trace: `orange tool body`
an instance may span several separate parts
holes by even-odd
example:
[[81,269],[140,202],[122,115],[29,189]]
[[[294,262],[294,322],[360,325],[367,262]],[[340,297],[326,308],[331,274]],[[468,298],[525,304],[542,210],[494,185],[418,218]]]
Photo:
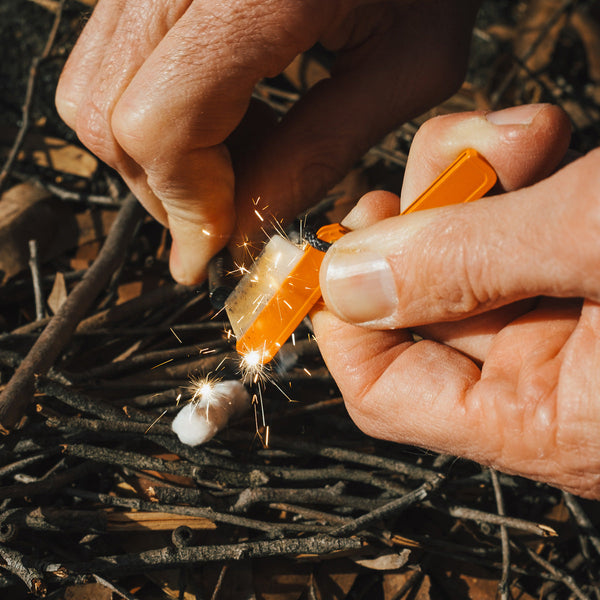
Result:
[[[291,268],[281,282],[277,281],[271,297],[257,305],[256,314],[249,319],[240,314],[245,304],[245,312],[252,309],[253,300],[241,299],[246,291],[258,280],[262,255],[257,258],[254,269],[242,279],[225,305],[237,339],[236,350],[244,356],[257,352],[256,361],[264,365],[271,360],[320,298],[319,271],[325,253],[306,243],[299,257],[291,258],[288,264]],[[473,149],[467,149],[401,214],[472,201],[480,198],[492,188],[497,178],[493,169],[486,160]],[[319,239],[332,243],[348,232],[339,223],[321,227],[316,234]],[[294,248],[293,252],[298,252],[297,247],[291,242],[284,242]],[[236,322],[240,323],[244,318],[244,323],[236,332]]]

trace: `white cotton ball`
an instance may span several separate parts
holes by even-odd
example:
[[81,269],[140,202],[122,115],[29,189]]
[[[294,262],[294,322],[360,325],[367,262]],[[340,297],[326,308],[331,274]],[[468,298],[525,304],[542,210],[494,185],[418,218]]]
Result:
[[250,396],[242,383],[236,380],[230,380],[211,384],[204,383],[196,393],[193,401],[183,407],[172,422],[172,429],[178,436],[181,442],[193,446],[207,442],[226,426],[231,417],[243,414],[250,406]]
[[212,438],[218,431],[217,426],[213,423],[209,423],[206,419],[206,414],[201,412],[194,404],[190,403],[184,406],[174,419],[172,423],[172,429],[177,435],[182,443],[189,445],[194,446],[204,443]]

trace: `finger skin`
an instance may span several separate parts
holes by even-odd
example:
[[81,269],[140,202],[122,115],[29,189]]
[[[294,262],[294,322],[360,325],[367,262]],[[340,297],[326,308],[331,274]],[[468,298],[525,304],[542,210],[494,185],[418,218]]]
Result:
[[[548,104],[534,104],[505,109],[496,113],[477,111],[439,116],[426,121],[417,132],[412,143],[403,180],[401,200],[394,194],[385,191],[369,192],[357,205],[342,223],[349,229],[361,229],[388,217],[397,215],[408,207],[456,158],[466,148],[474,148],[495,168],[501,191],[511,191],[534,184],[552,173],[562,162],[567,152],[572,128],[567,114],[557,106]],[[502,124],[493,123],[493,114],[502,116]]]
[[[535,304],[533,300],[527,299],[475,316],[451,322],[435,323],[411,328],[415,333],[422,337],[442,343],[459,351],[479,364],[484,361],[496,334],[506,325],[519,316],[532,309]],[[400,198],[393,193],[382,191],[373,191],[364,195],[353,209],[342,222],[343,226],[349,229],[359,229],[367,227],[387,218],[398,215],[400,210]]]
[[534,104],[508,108],[494,113],[483,111],[446,115],[430,119],[418,131],[412,143],[402,187],[402,209],[407,208],[416,198],[456,157],[465,147],[473,147],[493,165],[497,173],[501,190],[510,191],[531,185],[552,173],[564,157],[570,140],[571,127],[569,119],[565,112],[557,106],[548,104]]
[[[404,268],[399,300],[404,303],[402,317],[388,330],[352,325],[325,309],[312,316],[315,333],[326,362],[343,395],[350,414],[359,427],[372,436],[465,457],[507,472],[546,482],[585,497],[600,499],[600,404],[597,399],[600,386],[600,305],[593,299],[598,290],[599,254],[597,248],[599,216],[598,190],[600,157],[598,149],[535,185],[470,205],[405,217],[394,217],[399,199],[390,193],[373,192],[366,195],[343,223],[357,230],[335,243],[329,253],[352,241],[346,251],[360,254],[389,244],[395,273]],[[544,139],[526,135],[512,142],[521,161],[519,174],[494,149],[493,135],[488,141],[493,163],[506,189],[536,181],[544,172],[543,153],[527,152],[527,145]],[[422,322],[428,325],[413,328],[427,339],[415,343],[407,330],[395,327]],[[434,161],[433,166],[424,166],[420,185],[427,185],[440,164]],[[440,160],[444,153],[431,138],[430,155]],[[556,132],[560,140],[567,130],[548,128],[547,144]],[[560,155],[551,150],[544,155],[558,165]],[[542,289],[562,298],[537,298]],[[496,294],[478,295],[472,290],[494,289]],[[448,127],[461,122],[458,117],[445,123]],[[489,310],[496,300],[503,307]],[[412,180],[420,179],[416,169]],[[497,140],[502,148],[502,133]]]
[[[288,0],[240,0],[224,3],[193,0],[138,2],[118,0],[101,0],[67,64],[57,91],[57,107],[67,123],[75,128],[82,142],[119,172],[150,213],[162,223],[171,227],[176,249],[171,265],[175,278],[187,284],[202,279],[207,261],[229,238],[238,212],[237,237],[249,237],[261,228],[254,217],[252,201],[260,196],[271,206],[274,218],[290,218],[312,203],[341,176],[372,143],[396,123],[419,112],[450,94],[462,81],[471,28],[478,2],[471,0],[371,3],[360,0],[295,2]],[[316,88],[277,127],[261,136],[245,160],[236,163],[236,180],[224,143],[243,119],[254,85],[259,79],[279,73],[297,54],[320,41],[341,55],[332,78]],[[411,60],[399,60],[391,54],[409,56]],[[418,71],[420,85],[412,85]]]
[[365,29],[364,22],[368,20],[367,7],[373,14],[375,7],[382,7],[373,19],[377,25],[366,38],[336,40],[335,48],[343,43],[350,48],[341,50],[330,78],[317,84],[289,112],[273,132],[257,143],[256,150],[240,171],[237,186],[239,203],[238,232],[251,232],[257,225],[252,209],[243,198],[260,196],[272,207],[276,217],[286,219],[296,215],[320,197],[347,172],[366,151],[392,128],[423,111],[423,107],[437,104],[456,90],[463,80],[472,22],[476,8],[475,4],[452,2],[415,2],[407,4],[385,3],[365,7],[364,11],[351,14],[345,27],[353,31]]
[[[529,188],[463,205],[390,218],[367,229],[349,233],[336,243],[326,257],[321,270],[321,285],[326,303],[335,311],[340,299],[332,301],[327,274],[336,255],[353,256],[366,251],[386,258],[394,277],[397,300],[390,315],[363,324],[370,327],[406,327],[461,319],[526,298],[544,295],[559,297],[584,297],[600,301],[600,282],[589,274],[597,273],[600,265],[600,249],[596,241],[600,235],[600,206],[596,197],[600,179],[600,150],[595,150],[564,168],[549,178]],[[354,300],[349,291],[360,288],[360,275],[355,275],[351,286],[346,286],[347,303]]]
[[[500,112],[500,119],[491,117],[482,111],[441,116],[430,120],[420,128],[411,147],[402,193],[404,206],[409,205],[454,158],[464,147],[475,146],[481,154],[486,155],[497,171],[501,189],[508,191],[531,185],[552,171],[562,160],[562,155],[570,137],[570,123],[565,113],[556,106],[542,104],[506,109]],[[494,337],[500,329],[517,317],[531,309],[533,305],[530,300],[523,300],[480,315],[449,322],[428,324],[414,329],[420,336],[447,344],[480,363],[484,361]],[[378,191],[366,194],[342,223],[349,229],[361,229],[400,213],[400,199],[393,193]]]
[[465,457],[507,472],[539,480],[590,498],[600,498],[600,450],[597,433],[600,426],[600,407],[597,401],[598,375],[593,363],[600,350],[599,307],[591,304],[584,306],[579,324],[580,306],[544,306],[523,316],[505,328],[493,345],[482,372],[467,357],[447,346],[430,341],[410,342],[402,331],[374,332],[345,323],[324,309],[312,317],[316,335],[326,362],[341,390],[351,417],[364,432],[375,437]]

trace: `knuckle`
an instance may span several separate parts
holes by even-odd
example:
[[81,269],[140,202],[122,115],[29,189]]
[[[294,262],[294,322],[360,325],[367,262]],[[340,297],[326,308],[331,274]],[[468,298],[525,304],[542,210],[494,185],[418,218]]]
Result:
[[119,160],[119,150],[108,123],[105,112],[98,105],[91,101],[86,101],[78,108],[75,126],[75,130],[81,142],[97,156],[113,168],[117,168]]
[[150,148],[155,153],[160,152],[161,144],[154,140],[154,130],[151,125],[153,116],[145,111],[134,110],[123,108],[121,104],[117,104],[111,118],[110,127],[113,135],[116,141],[123,150],[137,162],[141,163],[145,162],[144,159]]
[[73,90],[71,85],[67,82],[65,77],[61,77],[57,86],[55,97],[55,103],[57,111],[62,120],[71,128],[75,129],[78,106],[79,103]]
[[452,222],[444,220],[442,232],[438,232],[436,244],[442,264],[435,260],[431,262],[432,272],[426,269],[422,272],[423,283],[433,296],[432,304],[442,307],[444,313],[459,318],[491,305],[499,295],[490,279],[490,275],[493,271],[489,265],[485,243],[477,244],[476,232],[470,232],[471,224],[466,217],[453,216]]

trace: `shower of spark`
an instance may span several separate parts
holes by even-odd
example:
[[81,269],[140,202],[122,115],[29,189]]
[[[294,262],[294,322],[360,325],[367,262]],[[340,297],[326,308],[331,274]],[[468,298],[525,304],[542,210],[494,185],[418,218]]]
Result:
[[217,377],[211,377],[213,373],[210,373],[204,377],[190,377],[190,390],[192,395],[190,401],[193,404],[198,405],[202,400],[208,405],[214,402],[218,402],[220,399],[218,391],[215,391],[215,384],[222,380]]
[[[259,349],[240,355],[239,368],[242,382],[251,389],[256,425],[256,431],[263,444],[268,444],[269,431],[265,415],[263,395],[267,382],[279,390],[288,401],[293,401],[274,379],[274,375],[270,366],[263,364],[263,354]],[[240,322],[260,311],[271,295],[276,293],[281,283],[275,274],[285,268],[281,254],[274,254],[270,268],[260,274],[261,281],[259,287],[262,291],[254,298],[249,298],[244,314],[240,314],[237,325],[241,327]],[[202,413],[206,407],[206,419],[209,420],[209,406],[216,407],[221,401],[219,390],[220,386],[215,386],[219,379],[214,372],[205,377],[191,379],[191,404],[195,407],[201,407]],[[270,240],[272,236],[265,229],[267,224],[271,225],[273,231],[281,237],[293,244],[286,234],[281,223],[268,210],[269,206],[262,203],[260,197],[252,200],[255,214],[259,222],[260,228]],[[244,254],[254,261],[257,249],[248,239],[239,245]],[[234,274],[242,276],[250,272],[248,259],[234,264]],[[199,354],[209,354],[211,349],[201,349]],[[234,333],[227,328],[226,333],[228,340]],[[173,335],[179,339],[175,332],[171,329]],[[221,364],[215,371],[220,371]],[[258,272],[253,276],[258,278]],[[252,280],[254,284],[260,282]],[[209,236],[208,231],[203,232]]]
[[249,383],[255,385],[264,382],[269,381],[268,368],[262,361],[261,352],[257,350],[253,350],[242,356],[240,362],[240,369],[242,376],[242,381],[245,383]]

